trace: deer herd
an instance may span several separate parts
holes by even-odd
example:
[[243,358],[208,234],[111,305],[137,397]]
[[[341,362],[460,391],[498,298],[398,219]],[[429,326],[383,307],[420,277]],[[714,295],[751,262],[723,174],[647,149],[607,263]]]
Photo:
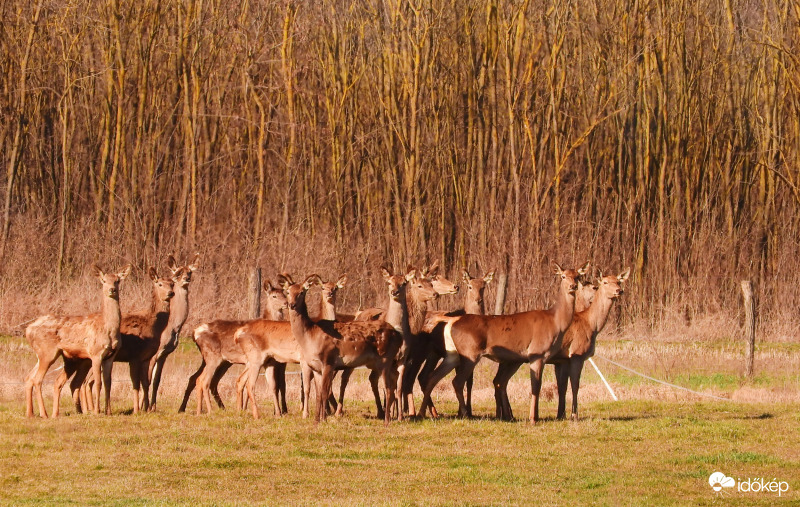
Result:
[[[554,262],[551,267],[558,281],[558,293],[553,307],[506,315],[486,315],[483,294],[494,273],[475,278],[463,271],[464,308],[450,312],[431,310],[431,301],[459,292],[459,286],[443,277],[435,261],[431,267],[396,273],[387,266],[380,268],[388,292],[388,306],[364,309],[352,316],[336,312],[336,294],[347,284],[347,276],[325,283],[317,273],[298,281],[288,274],[278,275],[275,286],[265,281],[266,307],[261,318],[250,320],[215,320],[199,324],[192,335],[203,362],[189,378],[179,411],[185,411],[191,394],[195,392],[197,414],[212,411],[212,398],[218,407],[225,408],[217,387],[232,364],[244,366],[236,382],[237,408],[251,410],[254,419],[260,417],[255,386],[263,369],[277,416],[286,413],[286,364],[299,364],[302,376],[302,414],[308,418],[311,389],[316,389],[316,420],[325,419],[330,411],[342,415],[345,390],[354,367],[367,367],[378,418],[388,424],[392,418],[439,416],[431,395],[437,384],[454,369],[453,387],[459,404],[458,416],[471,418],[473,371],[483,356],[499,364],[493,382],[497,419],[513,420],[507,389],[510,379],[524,363],[529,366],[531,383],[530,422],[539,420],[539,398],[545,364],[554,364],[558,395],[558,419],[566,418],[566,394],[568,382],[572,390],[571,418],[576,420],[579,384],[584,362],[594,355],[596,340],[629,274],[629,268],[617,275],[602,275],[591,281],[589,262],[577,269],[564,269]],[[35,397],[41,417],[48,417],[42,394],[42,382],[49,368],[61,356],[65,365],[54,383],[53,416],[58,416],[61,391],[68,380],[77,412],[100,412],[101,387],[105,394],[105,414],[111,414],[111,373],[115,362],[128,362],[133,392],[133,412],[155,410],[160,381],[167,356],[177,348],[180,333],[189,313],[189,285],[201,259],[198,253],[189,263],[179,266],[171,254],[166,261],[171,275],[161,278],[154,267],[149,268],[153,296],[148,310],[122,315],[119,301],[120,283],[132,273],[130,264],[114,274],[92,267],[102,287],[101,312],[82,316],[41,316],[27,327],[25,335],[38,360],[25,381],[26,415],[33,418]],[[311,317],[307,303],[308,290],[317,285],[321,289],[320,314]],[[413,395],[415,381],[419,384],[423,398],[417,410]],[[339,396],[335,398],[332,387],[335,375],[341,374]],[[379,385],[382,378],[384,391],[382,400]]]

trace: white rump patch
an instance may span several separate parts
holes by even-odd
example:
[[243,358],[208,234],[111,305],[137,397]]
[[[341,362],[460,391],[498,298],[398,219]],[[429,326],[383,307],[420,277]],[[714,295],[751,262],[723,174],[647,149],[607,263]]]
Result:
[[449,353],[457,352],[456,347],[452,338],[451,332],[453,324],[457,319],[451,319],[446,325],[444,331],[445,350]]
[[193,335],[193,340],[196,342],[198,335],[199,335],[208,331],[209,329],[207,324],[202,324],[196,328]]

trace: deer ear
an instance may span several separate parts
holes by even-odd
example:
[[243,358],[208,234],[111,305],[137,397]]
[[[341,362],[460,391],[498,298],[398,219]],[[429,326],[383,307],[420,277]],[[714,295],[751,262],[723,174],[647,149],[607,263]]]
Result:
[[471,279],[471,278],[467,270],[463,270],[462,273],[462,278],[464,282],[468,283]]
[[190,270],[194,271],[198,269],[200,266],[200,252],[196,253],[194,259],[193,259],[191,264],[188,266]]
[[336,286],[341,289],[342,288],[344,287],[347,282],[347,274],[343,275],[338,279]]
[[158,280],[158,276],[157,272],[155,268],[151,266],[149,269],[148,273],[151,279],[151,280],[155,281]]
[[494,272],[493,271],[486,274],[483,279],[485,283],[489,284],[492,280],[494,275]]
[[617,276],[618,281],[621,282],[625,282],[628,278],[630,274],[630,267],[628,267],[621,273]]
[[287,274],[279,274],[277,278],[277,282],[279,286],[281,286],[284,290],[288,290],[289,286],[293,284],[291,277]]
[[93,264],[91,268],[91,272],[96,276],[103,280],[104,276],[104,273],[100,267],[99,267],[95,264]]
[[601,281],[602,283],[602,280],[604,276],[602,270],[598,269],[598,286]]
[[308,276],[304,282],[303,281],[303,286],[304,290],[307,290],[312,286],[316,284],[321,284],[322,282],[321,278],[320,276],[316,274],[311,274],[313,275]]
[[128,263],[121,271],[117,273],[117,276],[122,280],[128,277],[130,274],[132,270],[132,266]]
[[439,267],[439,263],[438,259],[431,264],[427,271],[426,275],[432,278],[436,276],[438,273]]
[[577,270],[579,275],[584,275],[589,272],[590,265],[590,261],[587,261],[582,267]]
[[410,270],[406,273],[405,278],[407,282],[412,280],[412,279],[416,278],[417,274],[417,270],[415,268],[411,267],[410,266]]
[[559,275],[563,273],[563,270],[559,264],[554,261],[551,264],[552,269],[555,274]]
[[266,279],[263,283],[262,287],[265,292],[268,292],[274,289],[269,279]]
[[388,282],[392,275],[391,275],[390,271],[387,267],[383,266],[379,269],[381,269],[381,273],[384,279],[384,280]]
[[167,259],[166,263],[168,268],[174,273],[178,271],[179,267],[177,263],[173,254],[170,254]]

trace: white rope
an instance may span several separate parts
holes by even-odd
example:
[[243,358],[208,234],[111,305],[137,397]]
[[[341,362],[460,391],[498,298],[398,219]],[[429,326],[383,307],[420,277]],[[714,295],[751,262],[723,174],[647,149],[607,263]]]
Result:
[[618,398],[612,389],[605,377],[599,369],[591,357],[590,356],[589,361],[605,385],[607,389],[611,395],[614,401],[618,401]]
[[724,401],[733,401],[732,399],[695,391],[682,386],[669,383],[659,379],[654,378],[639,372],[621,364],[600,355],[596,355],[596,357],[600,358],[616,366],[639,376],[658,383],[682,390],[701,396]]

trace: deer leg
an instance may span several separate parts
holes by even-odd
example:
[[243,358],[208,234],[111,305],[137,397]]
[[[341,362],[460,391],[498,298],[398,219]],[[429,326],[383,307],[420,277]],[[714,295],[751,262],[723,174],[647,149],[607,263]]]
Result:
[[469,417],[464,396],[464,389],[466,381],[472,373],[478,361],[462,356],[461,356],[456,370],[456,374],[452,382],[459,404],[459,410],[458,415],[465,418]]
[[[232,365],[233,364],[224,360],[216,369],[212,370],[213,374],[209,387],[211,395],[213,396],[217,404],[220,409],[225,409],[225,406],[218,392],[218,386],[222,378]],[[210,402],[210,397],[208,401]]]
[[267,388],[267,393],[271,393],[273,397],[273,408],[274,416],[280,417],[282,414],[276,377],[276,363],[272,361],[265,366],[265,374],[264,372]]
[[[212,391],[217,398],[215,381],[217,384],[221,378],[230,366],[230,363],[223,363],[220,358],[215,358],[207,362],[202,374],[198,380],[199,393],[197,411],[198,416],[202,413],[202,407],[204,403],[207,413],[211,414],[211,399]],[[218,399],[218,405],[222,400]],[[224,408],[223,404],[220,408]]]
[[168,356],[167,351],[162,351],[154,357],[154,360],[151,360],[150,364],[148,377],[151,383],[151,396],[150,411],[155,411],[157,402],[157,393],[159,389],[164,366]]
[[301,377],[302,391],[301,395],[302,409],[302,418],[308,418],[309,414],[310,393],[311,385],[313,381],[313,371],[307,363],[301,363]]
[[255,397],[255,392],[256,384],[260,370],[260,365],[250,363],[246,370],[248,372],[247,387],[248,398],[250,402],[253,416],[254,419],[259,419],[259,412]]
[[129,361],[129,365],[130,375],[133,392],[132,396],[133,398],[133,414],[138,414],[140,405],[141,369],[137,361]]
[[[99,365],[99,373],[96,379],[94,377],[93,362],[83,361],[70,382],[70,388],[77,412],[85,413],[94,412],[95,403],[93,397],[93,389],[94,385],[98,386],[97,395],[98,399],[102,383],[102,360],[98,360]],[[92,374],[91,378],[86,377],[91,370]],[[97,412],[99,413],[99,401]]]
[[571,358],[569,366],[569,374],[572,391],[572,407],[571,420],[576,421],[578,420],[578,394],[582,369],[584,365],[584,358]]
[[[433,373],[439,364],[441,358],[443,357],[434,351],[430,351],[424,361],[424,364],[417,378],[420,388],[424,393],[424,390]],[[428,410],[430,411],[432,418],[438,416],[434,405],[431,398],[428,403]]]
[[288,409],[286,401],[286,363],[275,362],[273,366],[276,395],[279,399],[280,408],[279,415],[282,415],[288,413]]
[[343,411],[344,397],[347,385],[348,385],[350,377],[353,371],[350,367],[346,369],[342,370],[341,374],[339,394],[338,402],[336,406],[335,413],[336,416],[343,416]]
[[509,381],[518,370],[522,363],[518,362],[512,363],[500,363],[498,370],[493,382],[495,388],[496,416],[499,419],[508,421],[513,420],[513,415],[508,397],[507,388]]
[[391,410],[391,407],[387,405],[384,409],[384,407],[380,397],[379,385],[379,380],[381,376],[381,370],[371,370],[369,377],[371,387],[374,397],[377,408],[377,416],[379,419],[383,419],[386,417],[386,413]]
[[397,416],[399,420],[401,420],[403,411],[408,409],[407,400],[403,387],[403,378],[406,371],[406,365],[405,362],[397,366],[396,375],[392,376],[396,379],[395,403],[387,406],[393,406],[396,411],[397,409]]
[[236,392],[237,398],[236,405],[238,412],[246,409],[248,404],[249,398],[244,396],[245,391],[246,392],[248,377],[248,368],[246,367],[240,374],[237,378],[236,385]]
[[424,418],[426,410],[430,405],[432,417],[437,418],[438,414],[433,405],[431,394],[436,385],[451,371],[457,367],[460,361],[459,353],[454,352],[450,352],[444,359],[430,374],[423,390],[423,398],[418,415]]
[[194,390],[197,384],[197,380],[203,371],[205,367],[205,361],[203,361],[197,371],[191,375],[188,381],[187,385],[181,405],[179,408],[179,413],[185,412],[189,397]]
[[322,370],[321,383],[317,398],[317,408],[316,421],[324,420],[327,418],[326,405],[327,400],[331,393],[331,388],[334,371],[332,365],[325,364]]
[[569,372],[570,364],[562,362],[554,363],[555,374],[557,383],[558,397],[557,419],[561,420],[565,419],[566,394],[569,378]]
[[71,376],[74,374],[77,368],[77,361],[74,361],[64,358],[64,365],[62,370],[54,382],[53,389],[53,406],[52,415],[54,418],[59,416],[60,408],[60,398],[63,387]]
[[[102,365],[103,386],[105,397],[105,415],[111,415],[110,397],[112,385],[112,374],[114,359],[113,354],[112,356],[104,359]],[[95,413],[99,414],[99,391],[97,391],[98,394],[97,403],[95,407]]]
[[538,405],[541,386],[542,375],[544,363],[544,359],[540,356],[530,360],[529,363],[531,383],[531,389],[532,393],[531,404],[529,414],[529,419],[531,423],[536,423],[539,419]]
[[142,362],[140,365],[140,384],[142,388],[142,410],[146,412],[150,411],[150,377],[148,376],[149,370],[149,362]]
[[[387,427],[391,419],[390,412],[390,407],[395,404],[396,399],[395,396],[395,386],[402,381],[399,375],[395,369],[389,365],[385,365],[381,373],[383,377],[386,388],[386,407],[384,411],[384,423]],[[400,406],[398,406],[398,420],[402,420],[402,411]]]
[[61,352],[57,350],[54,354],[44,359],[37,357],[37,362],[28,375],[25,382],[26,398],[26,413],[27,417],[33,417],[33,398],[35,395],[40,415],[43,419],[48,417],[45,407],[41,389],[42,382],[50,366],[55,362]]

